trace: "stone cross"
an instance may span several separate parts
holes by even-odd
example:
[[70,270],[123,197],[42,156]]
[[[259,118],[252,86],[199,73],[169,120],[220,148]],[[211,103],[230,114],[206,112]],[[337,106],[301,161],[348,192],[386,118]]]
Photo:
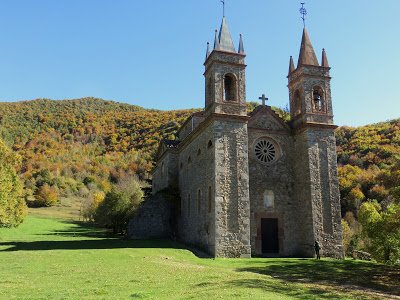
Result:
[[266,94],[262,94],[262,96],[258,98],[261,100],[262,100],[262,105],[265,106],[265,102],[268,100],[270,100],[264,95]]

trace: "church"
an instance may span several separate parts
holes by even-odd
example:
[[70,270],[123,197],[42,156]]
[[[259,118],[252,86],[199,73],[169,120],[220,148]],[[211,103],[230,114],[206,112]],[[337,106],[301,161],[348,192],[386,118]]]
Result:
[[[266,104],[264,94],[260,105],[248,113],[246,101],[246,74],[245,53],[242,36],[236,51],[225,16],[219,31],[215,32],[214,48],[208,47],[205,62],[205,99],[204,110],[191,115],[178,131],[176,140],[165,140],[160,143],[153,175],[151,204],[144,205],[129,225],[129,235],[133,238],[175,237],[180,241],[203,250],[215,257],[314,257],[314,241],[319,242],[323,256],[343,258],[342,235],[336,152],[330,83],[330,69],[324,49],[319,63],[305,26],[303,32],[297,66],[290,56],[288,79],[290,114],[291,120],[286,122]],[[165,192],[176,190],[175,201],[166,200]]]

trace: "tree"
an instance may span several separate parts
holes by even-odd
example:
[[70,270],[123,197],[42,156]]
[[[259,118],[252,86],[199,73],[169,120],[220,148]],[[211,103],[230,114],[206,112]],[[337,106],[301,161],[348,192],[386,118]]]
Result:
[[0,227],[10,227],[19,225],[23,220],[27,213],[27,209],[23,195],[23,187],[15,169],[15,165],[19,163],[20,159],[19,156],[15,155],[11,150],[7,148],[5,144],[0,139]]
[[58,194],[58,189],[56,187],[50,186],[46,183],[44,185],[39,188],[36,192],[35,197],[36,198],[35,203],[36,206],[45,206],[47,207],[55,205],[58,201],[59,193]]
[[392,203],[384,212],[380,205],[375,201],[369,201],[371,202],[366,202],[361,205],[359,213],[359,220],[363,227],[362,232],[370,239],[370,243],[367,248],[378,262],[379,261],[395,263],[400,263],[400,205]]
[[129,221],[133,216],[136,210],[140,204],[143,198],[143,193],[140,184],[136,178],[130,177],[131,178],[126,178],[113,187],[111,191],[107,193],[103,201],[99,205],[94,216],[95,222],[104,227],[112,228],[114,233],[124,233],[127,227]]

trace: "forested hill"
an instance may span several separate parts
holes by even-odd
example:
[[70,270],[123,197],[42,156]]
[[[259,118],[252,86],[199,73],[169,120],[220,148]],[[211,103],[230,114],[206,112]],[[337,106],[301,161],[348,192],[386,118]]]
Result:
[[[42,99],[30,101],[9,103],[0,103],[0,137],[23,157],[23,162],[19,170],[28,192],[34,194],[44,183],[56,188],[61,195],[75,194],[86,188],[89,183],[107,191],[111,183],[136,174],[144,180],[153,166],[153,156],[159,141],[163,138],[173,139],[176,131],[188,116],[196,110],[163,111],[146,109],[137,106],[92,98],[57,101]],[[400,183],[400,175],[395,174],[399,164],[400,146],[400,119],[356,128],[342,127],[337,130],[338,159],[343,212],[350,211],[357,213],[360,203],[368,199],[375,199],[379,201],[389,201],[396,196],[397,187]],[[249,110],[256,104],[249,102]],[[285,115],[283,110],[278,113]]]
[[109,191],[112,183],[118,182],[136,176],[145,180],[153,165],[153,154],[161,138],[174,138],[174,134],[181,124],[194,110],[163,111],[146,109],[136,106],[92,98],[74,100],[56,101],[42,99],[22,102],[8,103],[0,103],[0,136],[10,147],[21,155],[23,159],[18,171],[25,184],[28,198],[34,199],[43,186],[56,196],[86,196],[91,189],[99,189],[104,192]]

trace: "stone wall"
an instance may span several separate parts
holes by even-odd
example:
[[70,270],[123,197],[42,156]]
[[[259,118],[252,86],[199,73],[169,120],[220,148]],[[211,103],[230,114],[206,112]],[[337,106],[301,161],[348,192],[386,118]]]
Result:
[[[336,156],[336,144],[333,130],[322,126],[319,128],[307,128],[300,132],[296,136],[296,154],[303,158],[297,166],[296,173],[296,180],[299,184],[296,187],[296,193],[298,193],[304,206],[303,214],[306,221],[304,228],[302,232],[303,238],[307,245],[313,244],[316,239],[320,242],[322,255],[340,258],[343,258],[342,236],[340,206],[340,197],[338,183]],[[305,249],[305,253],[313,256],[313,250],[311,247],[309,250]]]
[[250,234],[250,212],[249,189],[247,130],[246,121],[221,119],[214,121],[215,159],[215,184],[216,188],[215,195],[215,255],[221,257],[251,257]]
[[168,187],[178,187],[178,166],[179,154],[174,150],[166,150],[166,151],[159,160],[153,173],[152,184],[152,194],[155,194],[160,191]]
[[165,198],[162,193],[158,193],[151,196],[143,201],[136,214],[130,221],[128,227],[128,236],[133,239],[141,239],[164,238],[171,238],[174,234],[173,230],[176,217],[175,214],[175,208],[172,202]]
[[[250,184],[251,220],[251,242],[253,255],[262,255],[261,242],[262,242],[261,221],[262,218],[274,218],[278,219],[279,251],[279,256],[294,256],[297,251],[299,241],[297,239],[301,226],[299,226],[300,219],[298,218],[296,202],[294,198],[293,187],[294,183],[292,165],[292,157],[293,141],[289,130],[285,133],[274,133],[269,130],[257,129],[249,129],[249,162]],[[264,164],[258,160],[254,152],[255,142],[260,139],[274,140],[278,147],[279,156],[277,160],[270,164]],[[273,193],[274,197],[273,205],[264,202],[264,195],[270,191]]]
[[[215,251],[214,219],[215,179],[214,171],[215,167],[213,129],[211,124],[210,124],[202,128],[201,132],[190,137],[190,142],[188,142],[180,148],[179,165],[179,187],[181,199],[180,214],[178,225],[179,238],[186,243],[194,245],[214,255]],[[211,203],[208,202],[211,198]]]

